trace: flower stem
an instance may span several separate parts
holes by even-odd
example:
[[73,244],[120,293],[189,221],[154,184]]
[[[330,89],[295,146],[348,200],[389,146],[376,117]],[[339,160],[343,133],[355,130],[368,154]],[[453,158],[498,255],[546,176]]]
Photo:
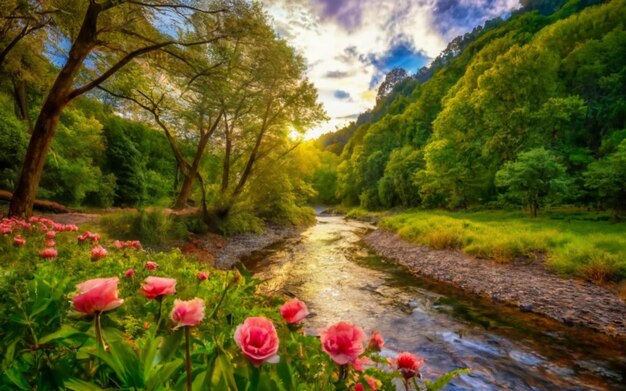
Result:
[[96,338],[99,345],[105,350],[106,350],[106,345],[103,337],[102,330],[101,318],[101,314],[100,312],[96,312],[95,321],[95,328]]
[[159,330],[162,319],[162,308],[163,296],[157,296],[156,300],[157,300],[159,304],[158,309],[158,313],[156,326],[155,331],[155,336],[158,331]]
[[410,390],[410,384],[408,380],[409,379],[404,379],[405,390],[408,391]]
[[186,364],[187,386],[187,391],[191,391],[192,389],[191,365],[190,346],[190,329],[189,325],[184,327],[185,331],[185,338],[186,360]]

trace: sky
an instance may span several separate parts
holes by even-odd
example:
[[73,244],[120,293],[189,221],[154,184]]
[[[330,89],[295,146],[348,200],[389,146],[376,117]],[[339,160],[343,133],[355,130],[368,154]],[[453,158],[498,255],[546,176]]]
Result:
[[263,0],[279,35],[284,38],[303,55],[308,65],[307,75],[317,88],[320,100],[324,105],[330,120],[306,133],[305,137],[309,139],[344,126],[363,112],[374,106],[377,90],[386,73],[396,67],[405,68],[409,74],[413,74],[421,67],[428,64],[444,49],[450,40],[497,16],[505,16],[513,9],[518,7],[518,0]]

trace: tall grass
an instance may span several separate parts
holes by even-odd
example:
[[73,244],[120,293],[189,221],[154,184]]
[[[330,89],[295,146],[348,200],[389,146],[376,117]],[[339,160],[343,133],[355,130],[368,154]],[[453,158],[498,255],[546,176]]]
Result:
[[609,223],[607,216],[595,213],[565,212],[552,213],[540,218],[531,219],[520,213],[497,211],[469,212],[410,211],[382,219],[380,223],[382,227],[396,231],[403,239],[437,249],[460,249],[466,254],[482,258],[494,259],[499,262],[509,262],[516,259],[534,260],[539,253],[547,253],[547,266],[557,273],[576,276],[600,282],[611,280],[626,280],[626,225]]

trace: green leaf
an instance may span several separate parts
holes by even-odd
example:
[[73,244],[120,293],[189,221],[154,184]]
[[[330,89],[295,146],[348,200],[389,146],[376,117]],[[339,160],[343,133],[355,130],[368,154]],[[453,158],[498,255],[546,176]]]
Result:
[[58,331],[54,332],[43,337],[39,339],[39,344],[44,344],[57,339],[64,339],[79,334],[86,335],[82,332],[64,324]]
[[77,391],[100,391],[104,390],[96,385],[76,378],[72,378],[64,382],[65,387],[70,390]]
[[165,384],[184,362],[182,359],[176,359],[168,363],[154,368],[146,382],[146,390],[153,390],[162,385]]
[[471,369],[460,369],[449,372],[443,375],[437,379],[433,382],[427,380],[425,383],[427,391],[437,391],[443,389],[452,379],[458,375],[471,372]]

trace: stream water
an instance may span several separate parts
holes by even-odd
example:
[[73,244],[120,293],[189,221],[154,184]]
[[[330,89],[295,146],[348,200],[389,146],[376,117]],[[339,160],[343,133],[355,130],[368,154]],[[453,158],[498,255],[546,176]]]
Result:
[[382,354],[393,357],[400,351],[410,351],[426,358],[422,375],[431,378],[453,369],[469,367],[473,372],[456,378],[447,390],[626,390],[626,360],[622,345],[613,343],[608,338],[585,330],[567,327],[505,306],[498,306],[464,294],[456,290],[410,276],[406,270],[375,255],[362,243],[362,237],[373,228],[369,225],[332,216],[319,216],[317,224],[298,236],[256,253],[244,261],[254,276],[264,281],[260,288],[265,292],[295,296],[306,302],[312,314],[307,320],[307,333],[315,334],[327,325],[344,319],[359,325],[367,332],[379,330],[387,341]]

